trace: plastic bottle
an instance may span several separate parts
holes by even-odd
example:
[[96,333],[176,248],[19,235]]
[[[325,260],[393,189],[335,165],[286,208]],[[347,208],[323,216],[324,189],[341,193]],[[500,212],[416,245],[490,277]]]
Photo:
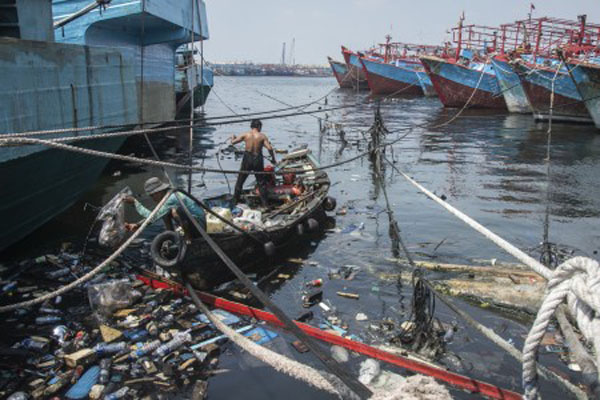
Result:
[[323,282],[323,279],[316,279],[311,281],[306,284],[307,287],[318,287],[322,286]]
[[152,336],[156,336],[158,333],[158,328],[155,322],[153,320],[146,325],[146,329],[148,333]]
[[[16,289],[17,287],[17,282],[15,281],[11,282],[10,282],[4,285],[0,290],[1,293],[5,293],[10,292]],[[20,393],[22,392],[17,392]]]
[[127,335],[128,339],[131,341],[136,342],[140,341],[144,339],[148,336],[148,331],[143,329],[136,331]]
[[38,325],[43,325],[56,323],[61,321],[62,319],[60,316],[50,315],[42,317],[40,317],[36,318],[35,323]]
[[128,346],[126,342],[118,342],[116,343],[111,343],[109,344],[105,343],[101,343],[97,344],[94,348],[94,351],[98,354],[120,353],[128,349]]
[[37,351],[41,352],[46,350],[47,344],[47,343],[42,342],[29,338],[25,338],[21,343],[22,347],[26,349]]
[[30,398],[28,394],[24,392],[15,392],[8,397],[7,400],[27,400]]
[[54,279],[68,275],[71,272],[69,268],[65,267],[55,271],[49,272],[45,274],[47,278]]
[[100,360],[100,367],[99,382],[104,385],[109,382],[110,376],[110,369],[112,362],[111,358],[108,358]]
[[115,392],[109,394],[104,397],[104,400],[115,400],[120,399],[126,396],[129,390],[129,387],[125,386]]
[[155,350],[155,354],[159,356],[159,357],[163,357],[183,345],[183,344],[192,340],[191,334],[187,331],[178,333],[174,336],[172,340],[162,345]]
[[149,342],[144,345],[140,348],[131,353],[131,357],[134,358],[138,358],[150,353],[157,349],[161,346],[161,341],[159,340],[155,340],[150,342]]

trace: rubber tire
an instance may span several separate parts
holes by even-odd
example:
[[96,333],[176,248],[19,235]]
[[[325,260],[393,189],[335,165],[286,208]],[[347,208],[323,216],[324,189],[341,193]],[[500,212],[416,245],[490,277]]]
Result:
[[317,232],[319,228],[319,223],[316,219],[312,218],[309,218],[306,222],[307,227],[309,232]]
[[275,255],[276,249],[275,244],[271,241],[265,242],[263,246],[265,254],[269,257],[271,257]]
[[[150,250],[153,261],[158,265],[165,268],[171,268],[177,265],[179,261],[185,257],[187,246],[185,240],[176,232],[167,230],[156,236],[152,242]],[[176,257],[169,259],[164,258],[161,253],[162,244],[169,239],[176,244],[178,248],[178,251]]]
[[335,198],[330,196],[327,196],[324,201],[323,204],[323,208],[327,211],[332,211],[336,208],[337,204],[337,202]]
[[305,231],[304,225],[303,223],[299,223],[296,228],[297,232],[298,235],[300,236],[304,235]]

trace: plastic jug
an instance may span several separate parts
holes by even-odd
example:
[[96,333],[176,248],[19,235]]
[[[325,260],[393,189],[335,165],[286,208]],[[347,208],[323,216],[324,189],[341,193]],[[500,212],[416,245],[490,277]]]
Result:
[[[206,219],[207,233],[220,233],[224,231],[227,224],[215,216],[209,213],[206,214]],[[210,209],[215,213],[223,218],[228,221],[232,221],[232,214],[230,209],[217,207]]]

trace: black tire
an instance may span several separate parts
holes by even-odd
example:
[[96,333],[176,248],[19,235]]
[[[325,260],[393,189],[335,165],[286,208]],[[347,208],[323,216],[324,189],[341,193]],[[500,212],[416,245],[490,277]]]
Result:
[[317,232],[319,228],[319,223],[316,219],[312,218],[309,218],[306,222],[307,227],[310,233],[311,232]]
[[302,223],[298,223],[297,227],[296,225],[297,234],[300,236],[304,235],[305,231],[304,224]]
[[[173,231],[165,231],[155,237],[152,242],[150,250],[153,261],[160,266],[166,268],[171,268],[177,265],[179,261],[184,258],[187,249],[187,245],[185,241],[181,236],[181,235]],[[173,248],[176,248],[176,252],[173,254]],[[170,253],[167,255],[164,253],[166,252]]]
[[327,211],[332,211],[336,208],[337,204],[337,202],[335,198],[330,196],[327,196],[324,201],[323,204],[323,208]]

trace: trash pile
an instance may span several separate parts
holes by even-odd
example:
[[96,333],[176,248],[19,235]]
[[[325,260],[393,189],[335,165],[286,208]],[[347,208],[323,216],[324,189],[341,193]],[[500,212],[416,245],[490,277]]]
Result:
[[[207,378],[214,374],[218,363],[219,345],[224,339],[192,303],[168,290],[154,289],[140,282],[126,265],[115,262],[112,266],[82,287],[27,309],[19,309],[3,316],[3,336],[0,362],[4,367],[0,372],[0,397],[12,400],[49,398],[84,399],[105,399],[138,398],[157,393],[192,396],[196,398],[203,398],[207,388]],[[1,304],[11,304],[41,296],[75,279],[91,268],[78,257],[64,250],[58,256],[48,255],[18,264],[11,268],[2,266],[0,273],[2,278],[0,300]],[[225,311],[219,310],[214,312],[227,324],[240,332],[250,332],[255,326]]]

